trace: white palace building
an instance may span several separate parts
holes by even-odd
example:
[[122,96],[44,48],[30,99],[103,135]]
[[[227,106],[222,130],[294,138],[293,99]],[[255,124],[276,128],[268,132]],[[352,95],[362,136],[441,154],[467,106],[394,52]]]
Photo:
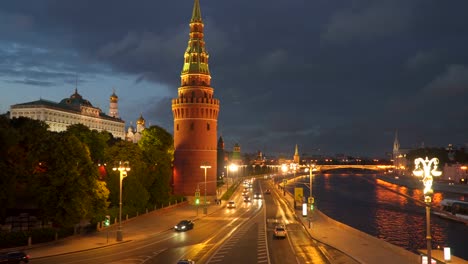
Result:
[[42,99],[31,102],[18,104],[10,106],[10,118],[27,117],[33,119],[43,121],[50,126],[48,130],[58,132],[65,131],[69,125],[78,124],[82,124],[88,127],[92,130],[103,131],[107,131],[117,138],[126,139],[125,126],[125,122],[119,117],[118,110],[118,98],[115,92],[110,96],[110,104],[108,114],[103,113],[101,109],[93,106],[89,101],[85,99],[78,93],[76,88],[74,93],[69,98],[65,98],[58,103]]

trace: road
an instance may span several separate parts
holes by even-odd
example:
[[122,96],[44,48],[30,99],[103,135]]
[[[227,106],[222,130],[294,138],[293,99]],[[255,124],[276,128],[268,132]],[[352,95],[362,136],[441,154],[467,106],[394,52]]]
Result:
[[[281,198],[282,192],[276,190],[273,184],[265,180],[256,180],[248,193],[252,196],[254,192],[262,193],[266,189],[272,190],[271,194],[265,195],[260,199],[254,199],[249,203],[244,203],[242,195],[242,186],[232,197],[238,206],[234,209],[228,209],[224,207],[196,220],[194,229],[184,232],[176,232],[169,228],[165,231],[146,234],[145,239],[137,239],[124,243],[102,248],[62,255],[35,259],[32,263],[36,264],[49,263],[93,263],[132,264],[155,263],[177,263],[178,259],[187,258],[195,260],[197,264],[202,263],[212,264],[221,263],[299,264],[306,263],[329,263],[330,256],[335,260],[343,260],[335,263],[353,263],[342,253],[315,241],[310,237],[304,226],[297,221],[295,214],[291,207]],[[276,224],[285,224],[288,233],[286,239],[273,239],[273,229]],[[158,224],[157,216],[154,216],[154,225]],[[175,224],[182,219],[173,219]],[[137,219],[133,224],[139,224]]]

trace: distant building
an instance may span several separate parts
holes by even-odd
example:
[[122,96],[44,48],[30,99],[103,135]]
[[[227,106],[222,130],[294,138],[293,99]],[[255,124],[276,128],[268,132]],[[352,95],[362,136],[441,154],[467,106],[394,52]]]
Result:
[[145,120],[142,116],[142,114],[140,114],[140,116],[136,122],[136,129],[131,125],[127,128],[127,132],[125,138],[126,140],[135,143],[139,143],[137,142],[141,139],[143,130],[145,130],[146,126],[145,125]]
[[293,160],[295,164],[299,164],[300,162],[300,158],[298,149],[298,145],[296,143],[295,149],[295,153],[293,159]]
[[114,92],[110,99],[110,108],[109,113],[113,113],[114,117],[108,115],[102,112],[100,108],[94,107],[89,101],[85,99],[78,93],[76,88],[74,93],[68,98],[64,98],[58,103],[51,101],[42,99],[31,102],[17,104],[10,107],[10,118],[28,117],[29,118],[42,121],[49,125],[49,130],[57,132],[66,131],[67,127],[74,124],[82,124],[88,127],[92,130],[103,131],[107,131],[112,134],[115,138],[125,139],[125,122],[118,117],[118,99]]
[[236,142],[233,148],[233,151],[231,155],[231,160],[230,158],[231,163],[233,163],[237,165],[240,165],[242,162],[241,152],[241,148],[239,144],[237,143]]
[[228,161],[226,153],[224,148],[225,148],[224,140],[223,139],[221,135],[218,140],[217,151],[217,177],[219,181],[223,175],[224,177],[224,170],[226,169],[225,167]]
[[400,147],[400,144],[398,138],[398,131],[396,131],[393,146],[393,158],[392,156],[394,166],[396,171],[395,172],[399,174],[404,174],[405,170],[407,170],[408,166],[408,162],[406,156],[410,150],[411,149],[404,149]]

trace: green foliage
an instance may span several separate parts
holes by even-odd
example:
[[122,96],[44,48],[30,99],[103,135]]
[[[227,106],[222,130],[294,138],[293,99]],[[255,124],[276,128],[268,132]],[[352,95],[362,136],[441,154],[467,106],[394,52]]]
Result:
[[33,198],[28,190],[27,185],[38,168],[40,163],[40,159],[38,154],[45,146],[45,140],[51,132],[47,132],[47,125],[43,122],[26,118],[15,118],[10,120],[2,116],[0,121],[0,187],[2,191],[0,194],[0,216],[2,220],[6,215],[6,209],[13,207],[18,200],[26,200]]
[[150,196],[149,203],[154,204],[162,204],[170,198],[170,182],[172,174],[172,163],[174,156],[174,152],[173,139],[172,135],[162,128],[157,126],[151,126],[143,131],[142,137],[138,144],[143,151],[144,162],[148,165],[147,170],[147,177],[143,178],[145,186],[147,186]]
[[[144,130],[141,141],[137,144],[113,138],[110,133],[91,130],[82,124],[69,126],[66,132],[59,133],[47,131],[48,126],[43,122],[27,118],[9,119],[2,116],[0,120],[0,187],[2,191],[0,195],[0,222],[6,218],[6,208],[17,208],[19,201],[39,210],[39,216],[42,221],[52,221],[54,225],[64,228],[72,227],[82,220],[88,220],[94,224],[104,220],[106,215],[111,215],[111,224],[118,215],[120,173],[111,169],[118,166],[118,161],[129,161],[131,170],[123,181],[123,215],[133,216],[155,206],[166,205],[175,198],[171,194],[170,182],[172,175],[172,163],[174,155],[173,139],[171,134],[159,127],[153,126]],[[97,168],[102,168],[102,176]],[[106,166],[97,167],[98,163]],[[98,180],[103,176],[105,181]],[[17,239],[23,242],[24,237]]]
[[104,161],[104,156],[105,150],[107,146],[107,142],[111,139],[111,135],[107,132],[99,132],[96,130],[91,130],[86,126],[82,124],[76,124],[68,126],[66,133],[74,135],[83,143],[87,146],[90,152],[91,156],[91,160],[95,162]]
[[34,190],[37,197],[38,206],[41,210],[44,218],[48,218],[58,225],[67,227],[72,226],[81,220],[88,219],[98,212],[106,209],[107,201],[105,186],[98,183],[98,174],[96,166],[92,163],[86,147],[77,137],[68,133],[57,134],[48,141],[48,148],[42,155],[45,161],[46,167],[46,171],[36,176],[33,182]]

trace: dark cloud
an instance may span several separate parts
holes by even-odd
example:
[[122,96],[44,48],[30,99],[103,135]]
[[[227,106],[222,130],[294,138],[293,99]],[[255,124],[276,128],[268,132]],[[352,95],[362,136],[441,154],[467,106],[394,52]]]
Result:
[[[468,36],[467,1],[438,2],[393,0],[313,1],[300,0],[218,1],[201,0],[201,5],[215,97],[222,100],[218,128],[228,147],[238,142],[246,152],[293,153],[295,144],[299,145],[301,152],[346,153],[357,155],[382,156],[392,148],[394,133],[398,128],[401,144],[410,146],[424,141],[426,145],[467,144],[467,108],[462,99],[467,98]],[[188,24],[191,14],[193,1],[140,1],[136,3],[124,0],[102,1],[58,1],[54,0],[30,1],[20,0],[0,3],[0,76],[4,79],[36,85],[73,80],[73,74],[79,73],[83,82],[97,75],[117,76],[130,75],[136,83],[148,81],[167,88],[170,95],[151,95],[144,101],[123,105],[121,110],[136,118],[142,112],[149,123],[161,125],[172,132],[171,98],[176,97],[183,57],[188,38]],[[24,47],[12,53],[10,44]]]

